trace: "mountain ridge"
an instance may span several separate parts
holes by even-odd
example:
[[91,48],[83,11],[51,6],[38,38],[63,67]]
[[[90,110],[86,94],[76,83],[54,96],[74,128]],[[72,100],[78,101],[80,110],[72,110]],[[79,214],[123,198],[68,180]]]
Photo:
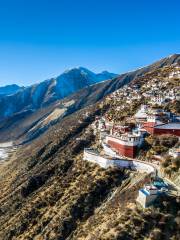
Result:
[[[95,164],[84,160],[83,155],[84,148],[99,148],[99,134],[92,129],[99,127],[94,123],[99,119],[112,116],[111,120],[115,121],[119,118],[132,118],[141,105],[146,103],[146,98],[142,97],[136,102],[132,97],[132,102],[127,103],[129,96],[122,97],[118,96],[117,92],[104,98],[103,97],[115,89],[127,84],[121,91],[126,94],[129,87],[131,92],[136,91],[137,83],[141,96],[148,91],[148,85],[153,83],[152,79],[169,83],[161,87],[161,92],[169,90],[178,83],[174,78],[174,82],[168,77],[174,66],[162,67],[152,69],[142,74],[138,77],[139,71],[131,75],[124,75],[114,80],[101,83],[88,87],[58,102],[47,112],[47,108],[44,116],[32,126],[27,132],[32,132],[33,128],[45,123],[48,117],[52,117],[52,113],[56,114],[55,109],[62,109],[69,106],[69,111],[76,107],[72,112],[50,127],[44,133],[39,135],[31,141],[18,147],[15,153],[4,165],[0,165],[1,180],[0,185],[1,190],[0,199],[0,238],[5,240],[20,239],[48,239],[53,240],[66,239],[70,240],[95,239],[114,240],[123,239],[178,239],[179,233],[178,229],[179,217],[179,198],[165,195],[150,208],[143,210],[136,202],[138,190],[150,181],[151,176],[130,169],[112,168],[104,169]],[[121,112],[117,110],[118,106],[122,108]],[[17,124],[22,128],[22,122]],[[174,106],[173,101],[169,107]],[[83,103],[86,98],[88,103]],[[31,117],[38,113],[36,111]],[[144,156],[142,152],[143,160],[145,160]],[[147,153],[147,149],[143,150]]]
[[4,96],[11,95],[16,93],[22,89],[23,87],[18,86],[20,85],[14,84],[9,84],[11,85],[0,86],[0,98]]
[[4,96],[0,99],[0,120],[6,117],[10,117],[12,115],[21,111],[33,109],[37,110],[37,109],[47,105],[55,101],[63,98],[85,87],[107,79],[111,77],[112,78],[117,75],[106,72],[96,74],[84,68],[75,68],[70,70],[66,71],[57,77],[55,78],[49,79],[39,83],[31,85],[31,86],[19,89],[15,94]]
[[[116,90],[129,83],[133,80],[139,76],[143,76],[147,72],[167,66],[176,63],[180,61],[180,54],[175,54],[170,57],[164,58],[150,65],[140,69],[130,72],[122,74],[115,78],[102,82],[94,84],[90,86],[85,87],[78,91],[61,100],[56,99],[56,100],[48,105],[36,110],[30,109],[24,109],[24,111],[18,112],[12,116],[6,118],[2,121],[0,121],[0,141],[17,140],[21,136],[23,142],[28,142],[26,141],[32,140],[42,134],[50,127],[63,118],[85,107],[95,103],[99,101],[104,97]],[[51,115],[56,108],[61,109],[64,113],[55,120],[49,122],[45,127],[41,128],[37,131],[34,131],[40,122],[44,119]],[[33,131],[30,130],[33,128]]]

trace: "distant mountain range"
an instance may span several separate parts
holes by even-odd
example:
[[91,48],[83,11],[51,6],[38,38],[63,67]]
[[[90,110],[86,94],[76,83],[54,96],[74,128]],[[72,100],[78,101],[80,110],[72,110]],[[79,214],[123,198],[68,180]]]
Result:
[[62,74],[56,78],[44,81],[38,84],[33,85],[29,87],[22,88],[16,85],[11,85],[0,88],[0,120],[6,117],[9,117],[19,112],[24,111],[31,110],[33,111],[45,106],[47,106],[54,101],[62,99],[79,90],[83,88],[100,82],[105,80],[114,78],[118,74],[110,73],[106,71],[96,74],[83,67],[79,67],[75,68],[66,71]]
[[47,80],[43,82],[20,90],[16,93],[12,95],[6,96],[0,99],[0,142],[19,139],[19,142],[26,142],[36,138],[58,122],[63,118],[79,110],[96,103],[112,92],[120,88],[141,76],[154,70],[158,70],[165,66],[168,66],[174,63],[180,62],[180,54],[175,54],[165,58],[150,65],[131,72],[125,73],[118,76],[115,74],[104,72],[96,74],[84,68],[77,68],[66,71],[58,77],[53,79]]
[[3,96],[11,95],[16,93],[23,88],[15,84],[11,84],[13,85],[9,85],[2,87],[0,87],[0,98],[5,97]]

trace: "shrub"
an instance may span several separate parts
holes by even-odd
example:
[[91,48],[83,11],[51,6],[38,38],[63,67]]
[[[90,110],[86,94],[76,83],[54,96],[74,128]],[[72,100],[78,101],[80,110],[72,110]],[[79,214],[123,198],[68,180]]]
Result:
[[176,167],[174,168],[179,169],[180,167],[180,157],[176,157],[178,158],[172,159],[172,163],[173,167]]
[[174,146],[178,141],[178,138],[174,136],[168,135],[161,135],[163,136],[159,136],[160,145],[164,146],[165,147],[170,148]]

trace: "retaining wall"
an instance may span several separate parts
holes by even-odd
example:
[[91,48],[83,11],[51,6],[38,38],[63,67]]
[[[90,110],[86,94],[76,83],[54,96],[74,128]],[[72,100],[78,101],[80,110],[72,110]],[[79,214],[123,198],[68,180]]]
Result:
[[84,155],[83,159],[87,161],[89,161],[95,163],[104,168],[113,167],[118,167],[127,168],[143,172],[152,173],[156,171],[153,166],[150,165],[145,163],[134,160],[116,159],[115,157],[111,159],[101,156],[95,152],[91,150],[85,149],[84,151]]

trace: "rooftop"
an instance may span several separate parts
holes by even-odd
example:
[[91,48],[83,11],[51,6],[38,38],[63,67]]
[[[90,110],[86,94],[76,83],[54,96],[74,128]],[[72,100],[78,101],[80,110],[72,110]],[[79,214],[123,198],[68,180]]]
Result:
[[180,123],[166,123],[168,124],[164,124],[159,126],[155,126],[155,128],[162,129],[174,129],[178,130],[176,129],[180,130]]

